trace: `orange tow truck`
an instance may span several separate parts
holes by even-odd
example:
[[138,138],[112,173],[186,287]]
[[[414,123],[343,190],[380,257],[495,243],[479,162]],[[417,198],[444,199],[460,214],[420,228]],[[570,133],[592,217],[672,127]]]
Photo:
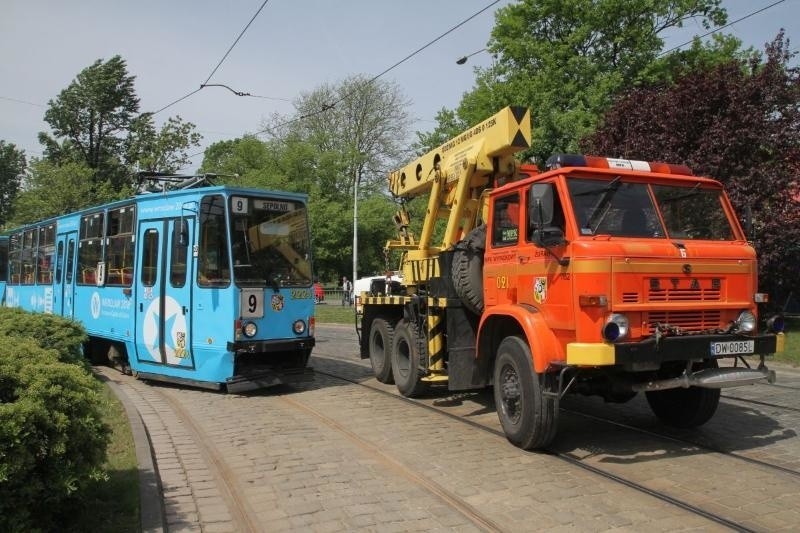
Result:
[[[757,260],[721,184],[680,165],[568,154],[553,155],[543,169],[517,162],[513,155],[531,145],[530,114],[526,108],[509,107],[389,175],[389,190],[404,203],[394,218],[399,237],[387,243],[387,251],[400,250],[404,285],[388,295],[364,293],[360,343],[361,357],[370,359],[377,380],[396,384],[403,396],[423,395],[431,385],[446,384],[451,391],[493,387],[499,420],[509,441],[525,450],[547,447],[556,436],[560,401],[568,393],[598,395],[611,402],[625,402],[643,392],[654,414],[664,423],[689,429],[706,423],[716,412],[722,388],[775,380],[765,364],[766,357],[783,349],[783,316],[759,317],[758,306],[769,298],[757,288]],[[407,202],[419,197],[427,201],[418,239],[412,231]]]

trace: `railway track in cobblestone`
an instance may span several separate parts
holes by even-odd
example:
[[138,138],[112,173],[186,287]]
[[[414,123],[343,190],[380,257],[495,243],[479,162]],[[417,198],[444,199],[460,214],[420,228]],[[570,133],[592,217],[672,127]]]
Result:
[[[686,480],[656,480],[641,475],[641,468],[631,468],[637,475],[629,476],[626,468],[614,468],[613,461],[622,459],[613,457],[605,457],[606,464],[595,459],[599,452],[591,450],[591,445],[586,446],[585,441],[574,449],[557,444],[548,452],[554,457],[609,481],[654,498],[726,528],[738,531],[756,531],[772,528],[768,524],[735,509],[737,499],[746,496],[732,491],[730,504],[735,508],[728,509],[713,502],[705,502],[702,495],[694,494],[684,497]],[[615,432],[614,439],[631,440],[629,435],[621,434],[620,430],[636,434],[633,440],[647,441],[651,449],[666,449],[664,461],[668,461],[672,455],[691,457],[701,464],[704,453],[714,459],[712,463],[735,472],[750,468],[756,478],[775,477],[794,494],[800,493],[800,474],[796,470],[662,433],[649,431],[601,417],[589,415],[563,408],[562,415],[591,420],[593,424],[611,425]],[[413,399],[404,398],[395,391],[372,380],[369,366],[355,364],[350,359],[350,366],[345,373],[338,369],[331,370],[319,365],[316,372],[333,379],[342,380],[435,412],[488,433],[504,438],[503,432],[485,421],[477,422],[447,409],[436,406],[437,400]],[[317,355],[317,361],[321,358],[339,359],[335,357]],[[729,464],[730,460],[738,461],[738,465]],[[580,447],[590,448],[588,453]],[[695,470],[694,476],[702,475]],[[666,471],[665,478],[670,477]]]

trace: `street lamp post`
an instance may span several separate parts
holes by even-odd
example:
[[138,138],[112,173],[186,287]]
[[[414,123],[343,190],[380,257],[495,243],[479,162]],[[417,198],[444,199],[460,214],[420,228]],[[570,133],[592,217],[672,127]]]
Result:
[[352,279],[353,293],[350,298],[354,300],[355,282],[357,278],[358,260],[357,256],[358,250],[358,215],[357,202],[359,178],[359,170],[357,166],[354,172],[354,196],[353,219],[353,255],[352,262],[353,266]]

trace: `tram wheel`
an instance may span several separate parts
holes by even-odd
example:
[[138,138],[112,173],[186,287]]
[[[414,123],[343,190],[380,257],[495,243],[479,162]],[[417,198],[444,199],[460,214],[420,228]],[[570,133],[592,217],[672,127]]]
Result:
[[392,342],[391,355],[393,375],[399,392],[406,397],[416,397],[427,391],[429,384],[420,380],[419,365],[420,358],[418,340],[409,323],[405,320],[401,320],[395,328]]
[[556,435],[558,419],[555,397],[550,393],[554,392],[555,379],[553,374],[538,374],[534,372],[530,348],[524,340],[516,335],[504,339],[498,349],[494,373],[494,398],[499,419],[508,440],[514,445],[523,449],[536,449],[545,447],[550,444]]
[[[646,392],[646,399],[652,411],[663,423],[680,428],[693,428],[702,425],[712,418],[718,407],[721,393],[721,389],[713,389],[698,387],[688,387]],[[692,370],[696,371],[705,368],[718,368],[717,360],[707,360],[694,366]]]
[[392,343],[395,330],[392,324],[383,318],[376,318],[372,323],[369,338],[369,356],[373,371],[377,380],[382,383],[387,384],[395,383],[392,370]]

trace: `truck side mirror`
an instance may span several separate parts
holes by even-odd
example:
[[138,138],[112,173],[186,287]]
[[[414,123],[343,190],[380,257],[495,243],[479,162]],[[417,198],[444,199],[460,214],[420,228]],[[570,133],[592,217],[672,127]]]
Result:
[[746,240],[753,242],[754,240],[753,214],[751,205],[747,205],[745,208],[745,213],[743,223],[745,234]]
[[552,225],[554,209],[554,185],[538,183],[531,186],[528,197],[529,227],[532,241],[539,246],[544,247],[558,246],[565,242],[564,232],[562,228]]

